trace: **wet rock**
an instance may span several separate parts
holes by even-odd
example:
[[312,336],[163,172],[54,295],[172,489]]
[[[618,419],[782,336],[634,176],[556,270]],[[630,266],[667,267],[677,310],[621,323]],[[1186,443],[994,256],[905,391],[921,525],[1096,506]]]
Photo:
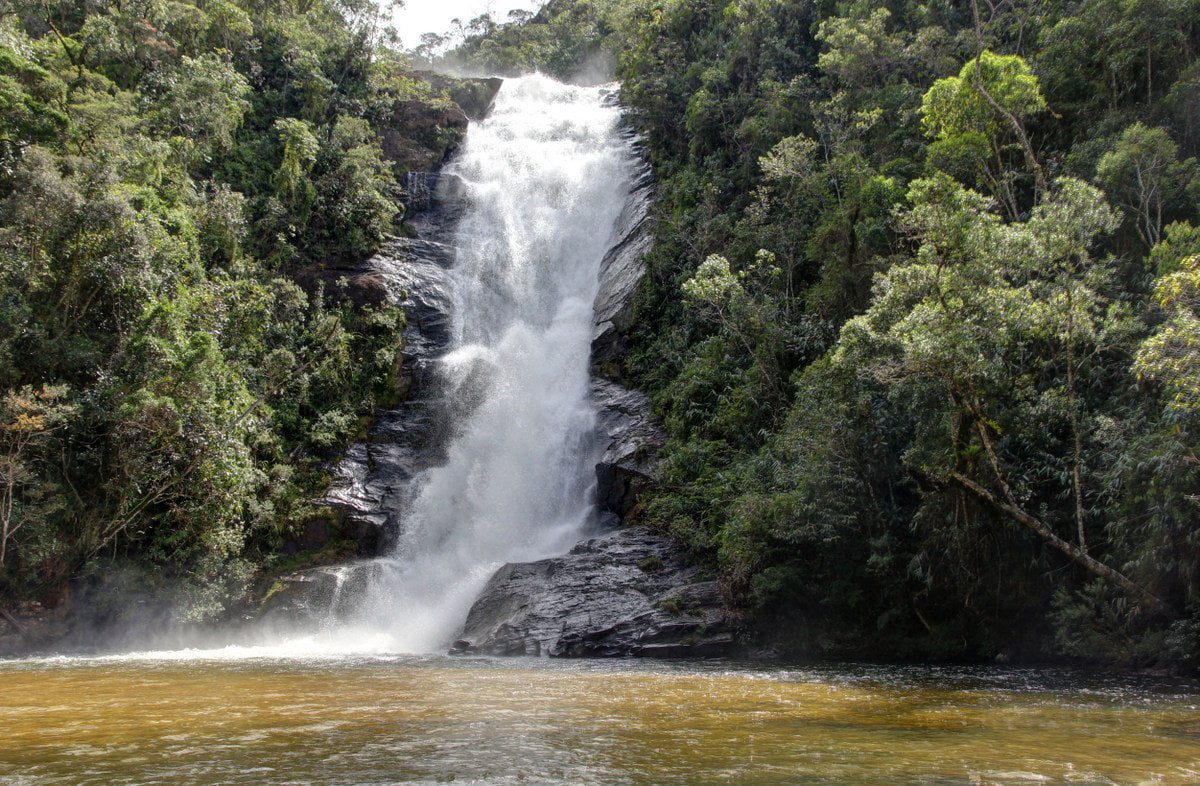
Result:
[[633,297],[645,274],[644,256],[649,250],[653,242],[652,229],[649,214],[654,192],[655,181],[648,164],[643,164],[621,214],[619,240],[601,262],[598,291],[594,301],[595,324],[591,349],[593,367],[601,369],[618,360],[628,348],[623,334],[631,327]]
[[354,304],[361,308],[365,307],[376,308],[380,307],[390,299],[390,293],[385,280],[376,272],[365,272],[348,277],[346,283],[349,297]]
[[339,580],[336,567],[323,567],[293,573],[279,578],[264,599],[259,611],[263,619],[297,620],[309,621],[326,616],[337,591]]
[[396,173],[436,170],[457,149],[466,133],[469,121],[482,119],[490,109],[502,83],[500,79],[455,78],[428,72],[415,72],[413,76],[431,85],[436,93],[445,93],[450,101],[432,101],[423,98],[396,100],[387,120],[377,125],[384,157],[393,162]]
[[730,653],[733,643],[731,620],[724,608],[719,585],[702,568],[689,564],[680,546],[667,537],[640,527],[625,527],[581,543],[567,555],[531,563],[509,564],[498,570],[474,605],[452,654],[528,655],[558,657],[600,657],[623,656],[677,657],[719,656]]
[[465,185],[460,177],[450,173],[435,171],[410,171],[405,174],[402,181],[405,192],[405,205],[408,212],[407,224],[413,237],[450,243],[454,237],[454,229],[465,206]]
[[355,270],[322,270],[324,277],[368,282],[384,301],[401,305],[406,315],[405,341],[397,384],[406,399],[394,408],[378,411],[364,441],[351,445],[333,470],[332,484],[320,502],[334,508],[343,518],[342,529],[361,544],[360,554],[371,556],[389,551],[398,536],[400,513],[411,495],[411,481],[418,473],[442,461],[446,422],[440,415],[440,402],[431,373],[436,359],[449,348],[454,291],[449,271],[457,252],[450,242],[459,207],[461,185],[456,178],[427,173],[421,181],[430,192],[420,210],[408,222],[414,236],[388,239],[379,253]]
[[339,565],[317,567],[295,572],[278,578],[259,606],[257,617],[264,622],[291,625],[298,623],[311,625],[332,624],[342,616],[351,614],[374,580],[380,568],[377,561],[366,560]]
[[597,409],[597,430],[604,443],[604,452],[596,466],[597,488],[597,504],[601,510],[624,517],[633,509],[644,490],[653,483],[654,466],[665,437],[661,427],[651,414],[649,400],[643,393],[627,389],[608,380],[593,378],[591,385],[591,398]]

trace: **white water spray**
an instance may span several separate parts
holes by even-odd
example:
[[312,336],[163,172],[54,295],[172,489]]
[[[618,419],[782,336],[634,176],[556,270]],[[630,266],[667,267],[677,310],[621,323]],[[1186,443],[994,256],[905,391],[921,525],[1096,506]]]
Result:
[[615,239],[617,220],[629,190],[634,155],[621,133],[619,109],[604,99],[604,89],[567,86],[538,75],[505,81],[490,118],[471,127],[461,152],[447,171],[465,182],[466,209],[457,231],[456,302],[453,347],[440,363],[453,431],[446,462],[418,479],[419,491],[403,519],[401,538],[393,555],[379,562],[359,618],[338,634],[347,648],[418,652],[445,651],[489,577],[505,562],[528,561],[563,553],[581,538],[594,515],[594,468],[598,454],[588,387],[593,311],[600,261]]

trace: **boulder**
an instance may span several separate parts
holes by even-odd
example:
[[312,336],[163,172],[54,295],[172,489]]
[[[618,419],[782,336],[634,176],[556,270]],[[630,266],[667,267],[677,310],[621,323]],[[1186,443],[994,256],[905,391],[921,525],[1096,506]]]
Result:
[[718,582],[703,568],[690,564],[680,546],[668,537],[641,527],[624,527],[581,543],[566,555],[534,562],[505,565],[494,575],[471,610],[452,654],[518,655],[564,657],[650,656],[655,657],[706,657],[730,654],[733,644],[732,622],[725,610]]
[[324,566],[298,571],[278,578],[259,606],[257,618],[265,623],[292,626],[297,622],[317,627],[332,624],[341,617],[353,614],[359,602],[377,576],[379,564],[372,561],[360,561],[340,565]]

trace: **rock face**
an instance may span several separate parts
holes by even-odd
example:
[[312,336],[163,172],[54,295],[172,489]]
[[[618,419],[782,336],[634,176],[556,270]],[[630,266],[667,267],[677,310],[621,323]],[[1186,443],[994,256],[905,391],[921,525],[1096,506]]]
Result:
[[619,359],[627,349],[623,334],[632,324],[632,299],[645,273],[644,255],[649,251],[653,241],[649,215],[653,197],[655,181],[648,164],[643,163],[639,170],[632,189],[621,214],[619,241],[602,260],[599,277],[599,286],[594,303],[595,324],[592,343],[592,361],[594,366],[601,369]]
[[354,271],[326,270],[325,276],[353,275],[350,281],[369,279],[372,289],[388,301],[401,304],[406,315],[405,341],[398,384],[406,398],[398,407],[377,412],[366,441],[351,445],[333,471],[333,482],[322,501],[341,513],[347,529],[361,545],[360,556],[371,556],[389,551],[399,532],[399,514],[408,500],[414,475],[442,461],[446,424],[441,414],[434,376],[430,372],[435,359],[448,349],[454,293],[449,272],[457,253],[450,243],[460,204],[460,185],[453,176],[424,173],[408,178],[422,184],[421,203],[408,223],[416,237],[390,239],[376,256]]
[[600,510],[624,518],[634,507],[640,494],[653,482],[653,468],[664,439],[662,429],[650,414],[650,402],[642,392],[628,390],[608,380],[594,377],[591,384],[591,397],[597,409],[597,430],[606,447],[596,467],[597,485],[597,504]]
[[699,568],[689,565],[671,539],[638,527],[626,527],[581,543],[565,556],[536,562],[505,565],[496,573],[472,609],[452,653],[570,657],[654,656],[658,657],[713,656],[727,653],[734,639],[723,608],[718,585]]

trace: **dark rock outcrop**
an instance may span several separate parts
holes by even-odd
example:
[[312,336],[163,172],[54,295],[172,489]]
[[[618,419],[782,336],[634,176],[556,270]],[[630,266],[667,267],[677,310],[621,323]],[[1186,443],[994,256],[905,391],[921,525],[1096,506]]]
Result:
[[453,104],[437,105],[418,99],[396,101],[387,121],[378,127],[384,156],[393,163],[397,172],[436,169],[457,148],[466,132],[468,119],[461,109]]
[[601,262],[598,290],[594,302],[595,325],[592,343],[592,364],[600,370],[619,359],[628,348],[623,334],[631,327],[633,297],[645,273],[644,255],[649,251],[653,241],[649,215],[655,184],[655,180],[648,164],[643,163],[638,169],[634,183],[620,216],[618,240]]
[[414,75],[431,85],[435,90],[444,91],[455,104],[460,107],[469,119],[477,121],[486,117],[494,104],[497,95],[503,83],[503,79],[496,77],[485,78],[455,77],[428,71],[415,71]]
[[606,447],[596,467],[597,487],[597,503],[600,510],[623,518],[633,509],[641,493],[652,483],[654,463],[664,440],[663,430],[651,414],[649,400],[643,393],[626,389],[608,380],[593,378],[591,385],[591,398],[597,409],[597,430]]
[[370,282],[372,292],[403,307],[406,317],[405,342],[396,386],[406,399],[396,407],[378,412],[365,441],[351,445],[334,469],[332,484],[321,502],[336,509],[344,518],[343,529],[363,545],[360,554],[370,556],[390,550],[398,534],[400,512],[408,500],[414,475],[442,461],[446,427],[431,370],[436,358],[445,352],[449,344],[454,293],[449,271],[457,252],[449,243],[460,206],[461,186],[454,177],[428,173],[419,179],[429,191],[420,210],[408,223],[415,237],[391,238],[377,254],[356,270],[324,270],[323,276]]
[[669,538],[638,527],[627,527],[580,543],[567,555],[531,563],[509,564],[497,571],[472,609],[452,653],[565,657],[655,656],[660,657],[727,655],[733,642],[730,620],[724,609],[718,583],[684,558],[681,548]]
[[502,83],[500,79],[457,78],[425,72],[417,72],[412,75],[432,86],[434,92],[446,96],[442,101],[422,97],[396,100],[387,120],[376,125],[385,157],[392,162],[398,175],[410,171],[434,171],[456,150],[465,135],[469,121],[483,119],[490,110]]

